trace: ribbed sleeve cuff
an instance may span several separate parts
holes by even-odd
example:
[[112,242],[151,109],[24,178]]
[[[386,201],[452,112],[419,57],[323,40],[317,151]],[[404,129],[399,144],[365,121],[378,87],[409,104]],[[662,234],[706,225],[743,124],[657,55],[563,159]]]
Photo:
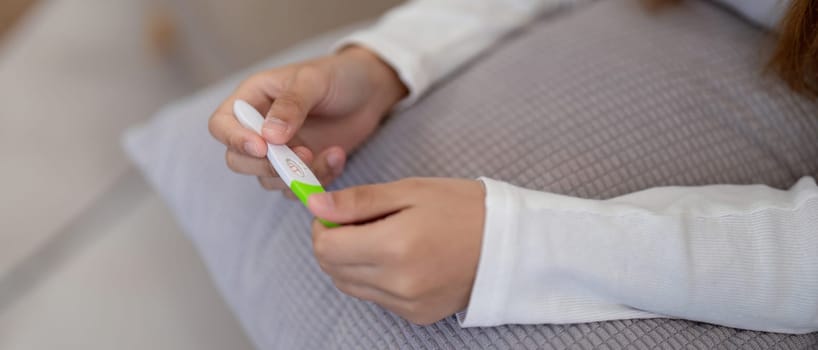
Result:
[[504,324],[504,312],[506,308],[508,295],[508,288],[511,284],[512,271],[515,263],[515,226],[517,221],[515,217],[518,212],[516,203],[507,184],[486,178],[480,178],[484,185],[486,191],[485,206],[486,210],[482,245],[478,268],[467,309],[456,315],[461,327],[475,327],[494,326]]

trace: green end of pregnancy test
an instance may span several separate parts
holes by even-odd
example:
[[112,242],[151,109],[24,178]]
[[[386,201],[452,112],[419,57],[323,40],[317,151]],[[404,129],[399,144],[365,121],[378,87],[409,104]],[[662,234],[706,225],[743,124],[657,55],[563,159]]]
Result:
[[[276,145],[268,144],[267,158],[273,167],[282,179],[306,207],[308,196],[318,193],[323,193],[325,190],[306,164],[286,145]],[[236,100],[233,107],[235,118],[244,126],[260,135],[264,119],[256,109],[246,102],[241,100]],[[326,227],[330,228],[339,226],[338,224],[326,221],[319,218],[318,220]]]
[[[289,185],[292,192],[297,196],[306,208],[307,204],[307,200],[310,195],[318,193],[324,193],[325,191],[323,187],[319,185],[314,185],[301,182],[294,180]],[[340,225],[319,218],[318,220],[327,228],[339,227]]]

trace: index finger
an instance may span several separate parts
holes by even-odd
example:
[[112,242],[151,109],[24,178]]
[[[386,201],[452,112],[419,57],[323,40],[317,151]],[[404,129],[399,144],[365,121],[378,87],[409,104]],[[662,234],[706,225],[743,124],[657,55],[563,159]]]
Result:
[[263,114],[270,109],[275,91],[277,89],[274,74],[268,73],[262,73],[248,79],[239,86],[217,109],[211,117],[209,123],[209,130],[212,136],[232,150],[245,154],[257,157],[263,157],[266,153],[266,143],[261,136],[252,131],[245,128],[236,120],[232,110],[235,100],[241,99],[247,102]]
[[318,220],[314,220],[312,227],[313,235],[313,247],[316,257],[320,260],[333,265],[375,265],[383,255],[380,241],[384,238],[379,232],[383,231],[379,221],[362,225],[350,225],[333,228],[327,228]]

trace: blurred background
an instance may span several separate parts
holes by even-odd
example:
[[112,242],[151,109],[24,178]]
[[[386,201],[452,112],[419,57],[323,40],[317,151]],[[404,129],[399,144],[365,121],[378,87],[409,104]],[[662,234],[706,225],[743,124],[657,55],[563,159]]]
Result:
[[0,217],[0,349],[246,349],[252,346],[211,282],[193,247],[184,237],[158,196],[153,193],[125,156],[118,141],[127,126],[145,121],[163,105],[189,94],[300,41],[334,28],[375,17],[400,0],[1,0],[0,5]]

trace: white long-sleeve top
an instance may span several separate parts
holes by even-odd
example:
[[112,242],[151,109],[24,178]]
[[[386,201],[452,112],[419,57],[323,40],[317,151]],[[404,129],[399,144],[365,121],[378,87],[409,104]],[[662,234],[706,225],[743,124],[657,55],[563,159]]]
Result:
[[[799,333],[818,331],[818,187],[813,179],[806,176],[787,192],[763,186],[718,186],[655,188],[607,200],[588,200],[528,190],[483,177],[486,193],[486,213],[480,261],[468,308],[457,315],[463,327],[517,324],[572,323],[633,318],[676,317],[753,330]],[[346,38],[337,47],[355,44],[371,48],[396,70],[411,94],[401,104],[408,107],[431,86],[508,34],[537,16],[591,0],[416,0],[390,11],[377,25]],[[724,0],[720,1],[761,25],[772,28],[787,5],[777,0]]]
[[[402,101],[401,108],[411,105],[434,84],[473,58],[509,33],[523,26],[535,18],[567,7],[578,6],[595,0],[413,0],[389,12],[373,27],[355,33],[341,41],[336,47],[357,44],[371,49],[393,67],[410,92],[409,97]],[[789,0],[717,0],[758,24],[770,29],[774,27],[786,9]]]
[[805,333],[818,330],[818,188],[813,178],[805,177],[788,191],[776,190],[762,185],[748,186],[729,185],[655,188],[607,200],[588,200],[529,190],[488,179],[483,179],[487,191],[485,227],[480,262],[468,309],[459,317],[464,326],[488,326],[512,323],[570,323],[645,317],[676,317],[747,329],[793,333]]

